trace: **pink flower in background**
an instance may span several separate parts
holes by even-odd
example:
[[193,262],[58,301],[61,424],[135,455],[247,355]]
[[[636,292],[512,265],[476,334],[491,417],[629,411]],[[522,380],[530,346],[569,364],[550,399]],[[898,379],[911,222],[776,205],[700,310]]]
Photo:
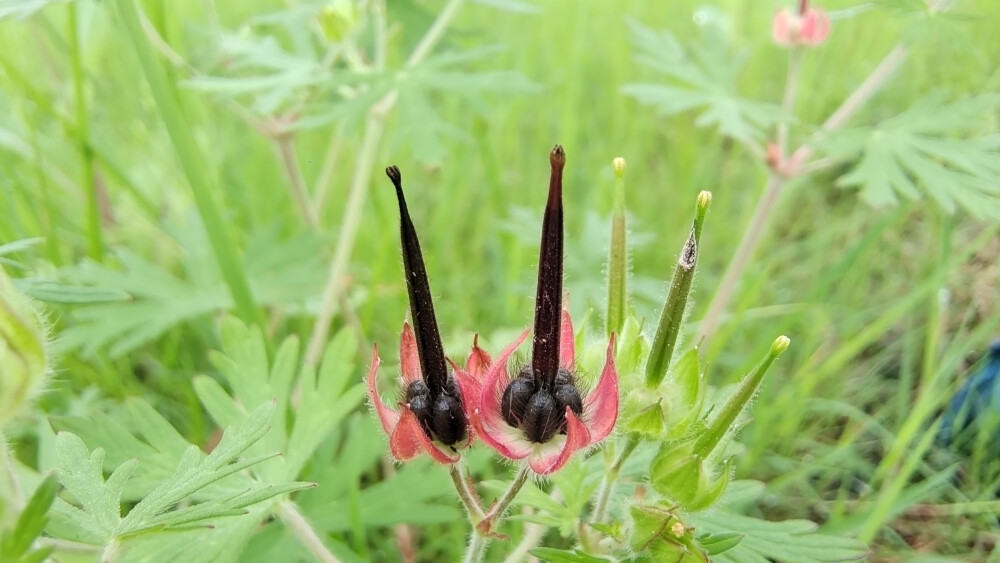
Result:
[[778,45],[791,47],[819,45],[826,40],[830,32],[830,21],[826,12],[821,9],[809,6],[808,0],[802,0],[796,13],[787,8],[776,13],[772,22],[772,38]]

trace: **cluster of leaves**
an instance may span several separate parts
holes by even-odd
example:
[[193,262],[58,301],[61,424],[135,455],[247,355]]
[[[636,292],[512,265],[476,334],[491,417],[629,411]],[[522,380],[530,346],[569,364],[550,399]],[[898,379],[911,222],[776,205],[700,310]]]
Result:
[[668,116],[694,110],[701,112],[696,119],[696,125],[716,128],[721,134],[743,142],[757,141],[764,137],[766,131],[780,121],[788,119],[777,105],[741,97],[737,92],[738,78],[744,59],[727,50],[727,40],[720,36],[720,30],[714,27],[706,27],[698,45],[686,46],[667,30],[655,31],[631,19],[629,25],[638,63],[665,74],[671,83],[635,83],[622,86],[622,92]]
[[[802,124],[810,136],[805,141],[827,165],[843,162],[848,170],[836,180],[836,186],[858,188],[861,199],[875,208],[896,204],[900,199],[917,200],[927,195],[948,214],[961,209],[978,219],[1000,218],[1000,136],[989,133],[984,121],[996,103],[994,95],[949,100],[937,93],[916,100],[911,107],[888,119],[831,132],[814,125]],[[636,83],[623,86],[622,92],[668,116],[695,110],[700,112],[695,122],[699,126],[716,128],[720,134],[750,145],[762,140],[770,129],[780,122],[795,123],[795,117],[782,111],[781,106],[742,97],[736,89],[743,59],[727,49],[727,39],[713,26],[706,27],[701,42],[688,48],[667,30],[652,30],[632,20],[630,27],[638,62],[665,75],[668,83]],[[928,19],[926,2],[916,0],[907,15],[954,31],[955,19],[940,15]],[[923,39],[926,35],[908,28]]]
[[[385,111],[385,106],[395,104],[400,124],[394,135],[396,142],[404,144],[414,157],[430,164],[439,164],[445,155],[445,141],[468,140],[465,130],[449,123],[436,108],[442,95],[468,105],[485,118],[489,107],[483,102],[486,95],[536,92],[538,87],[516,71],[469,71],[470,64],[486,60],[503,50],[498,46],[445,49],[416,62],[412,57],[395,67],[387,58],[387,36],[394,33],[377,3],[356,4],[347,0],[324,5],[314,4],[255,17],[237,32],[222,32],[215,49],[184,83],[187,87],[244,109],[255,120],[273,120],[281,130],[287,132],[329,127],[333,123],[353,124],[373,111]],[[419,11],[399,10],[403,43],[415,43],[410,31],[427,28],[428,14]],[[516,3],[497,2],[495,7],[510,10],[524,9]],[[287,43],[280,40],[285,37],[295,38]]]
[[[36,542],[49,520],[49,511],[58,492],[59,484],[54,474],[48,474],[37,487],[11,527],[0,531],[0,558],[11,563],[39,563],[47,559],[54,549],[50,546],[36,546]],[[0,517],[4,516],[2,509],[0,511]],[[0,504],[0,509],[5,508],[4,504]]]
[[[72,322],[60,335],[56,350],[62,354],[78,350],[90,355],[106,351],[113,357],[121,356],[156,339],[173,326],[200,318],[215,311],[232,309],[233,302],[215,261],[206,251],[208,245],[205,234],[196,218],[191,216],[189,225],[178,224],[171,232],[182,257],[182,272],[175,273],[127,248],[116,249],[113,263],[83,262],[51,274],[42,274],[20,278],[18,282],[23,291],[41,301],[75,306],[69,313]],[[279,307],[290,315],[305,314],[316,300],[323,282],[320,239],[315,234],[303,233],[284,240],[275,226],[255,232],[246,243],[242,264],[258,302],[266,306]]]
[[[222,327],[224,352],[212,357],[233,393],[232,397],[217,380],[204,375],[195,379],[195,389],[206,410],[220,427],[228,429],[208,455],[184,439],[170,423],[143,399],[129,399],[119,411],[86,417],[57,417],[52,425],[60,431],[54,442],[60,478],[68,498],[56,500],[51,535],[102,547],[106,558],[122,557],[126,560],[141,560],[154,553],[168,553],[194,561],[234,560],[263,520],[281,513],[288,494],[316,485],[295,480],[318,447],[362,399],[361,385],[349,383],[355,366],[344,358],[352,356],[357,344],[350,332],[340,333],[329,345],[321,368],[299,367],[298,341],[291,337],[275,353],[274,361],[269,363],[262,333],[229,319]],[[303,397],[293,408],[292,393],[297,388]],[[122,502],[131,507],[123,517],[120,510]],[[242,405],[259,405],[248,413]]]
[[[269,560],[292,553],[308,557],[300,539],[301,526],[310,526],[331,544],[326,547],[344,561],[368,560],[364,529],[406,522],[430,525],[454,521],[461,513],[451,500],[448,480],[442,475],[428,476],[427,463],[412,464],[365,487],[363,477],[381,459],[384,449],[370,416],[354,414],[365,395],[355,376],[358,341],[349,330],[333,337],[318,368],[301,364],[298,338],[287,338],[270,359],[263,333],[230,317],[221,326],[222,351],[211,355],[222,379],[203,375],[194,377],[194,390],[211,418],[225,431],[209,453],[190,443],[144,399],[130,397],[122,406],[87,416],[53,416],[51,423],[58,433],[51,442],[51,467],[43,465],[39,470],[54,469],[64,491],[56,497],[56,477],[41,480],[36,471],[18,465],[18,480],[36,487],[34,495],[20,514],[15,527],[0,534],[0,552],[6,561],[38,561],[52,552],[52,539],[74,542],[76,551],[91,546],[106,561],[182,560],[196,562]],[[333,537],[351,535],[357,540],[351,547],[337,542]]]

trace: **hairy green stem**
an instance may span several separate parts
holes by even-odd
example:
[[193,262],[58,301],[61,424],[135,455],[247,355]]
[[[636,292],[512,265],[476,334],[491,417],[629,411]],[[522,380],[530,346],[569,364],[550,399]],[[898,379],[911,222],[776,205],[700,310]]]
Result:
[[[543,538],[548,530],[548,526],[525,521],[524,526],[524,530],[521,540],[509,554],[504,558],[503,563],[521,563],[527,559],[531,550],[536,547]],[[524,509],[524,514],[529,515],[534,514],[535,510],[527,506]]]
[[455,487],[457,493],[465,508],[470,519],[474,525],[483,519],[484,513],[477,495],[463,475],[458,463],[449,465],[449,474]]
[[[608,466],[602,481],[591,519],[593,523],[601,524],[605,520],[610,497],[622,467],[640,443],[638,437],[634,435],[629,435],[624,447],[616,460],[612,465]],[[594,538],[587,530],[583,522],[580,523],[579,532],[581,543],[590,550],[595,550]]]
[[696,231],[693,227],[682,249],[659,320],[646,365],[645,374],[646,386],[652,389],[658,387],[666,375],[679,337],[694,276],[698,249]]
[[308,551],[319,561],[323,563],[339,563],[339,559],[327,549],[319,536],[299,510],[297,505],[293,502],[288,500],[278,502],[277,511],[279,516],[285,524]]
[[321,168],[313,190],[313,204],[316,210],[317,220],[322,217],[329,191],[332,181],[336,163],[343,145],[344,135],[344,125],[342,122],[337,128],[330,140],[326,150]]
[[[786,82],[782,102],[782,110],[786,116],[792,115],[796,95],[802,55],[802,48],[793,48],[790,54],[789,68],[786,77]],[[779,156],[782,161],[785,159],[788,146],[789,122],[783,119],[777,126],[777,143],[779,150]]]
[[502,496],[493,504],[485,515],[473,528],[472,536],[463,561],[467,563],[478,563],[482,559],[491,536],[496,527],[500,524],[507,509],[528,479],[531,473],[529,464],[524,464]]
[[315,228],[318,223],[315,209],[311,203],[305,186],[297,156],[295,152],[294,143],[295,137],[293,133],[279,134],[275,140],[275,144],[288,180],[289,188],[294,202],[304,223],[311,228]]
[[780,335],[773,343],[767,354],[750,373],[741,380],[733,394],[721,407],[694,444],[693,454],[703,459],[708,457],[731,429],[737,418],[747,406],[761,384],[764,376],[772,363],[786,350],[790,344],[789,338]]
[[639,443],[639,439],[635,436],[630,435],[627,440],[625,446],[617,459],[613,465],[609,467],[604,477],[598,496],[593,515],[593,521],[596,523],[602,523],[606,517],[607,507],[613,488],[622,468],[627,460],[635,450]]
[[330,267],[319,313],[316,319],[304,359],[305,365],[316,366],[321,356],[328,336],[331,321],[342,290],[342,283],[361,221],[362,211],[367,195],[376,153],[385,128],[383,115],[372,112],[367,119],[360,151],[356,162],[334,254]]
[[477,532],[473,532],[472,536],[463,559],[463,563],[477,563],[481,561],[485,552],[489,539],[486,535],[481,534]]
[[458,10],[465,0],[449,0],[448,4],[440,12],[431,26],[414,49],[405,64],[405,68],[412,68],[424,60],[440,40],[456,15]]

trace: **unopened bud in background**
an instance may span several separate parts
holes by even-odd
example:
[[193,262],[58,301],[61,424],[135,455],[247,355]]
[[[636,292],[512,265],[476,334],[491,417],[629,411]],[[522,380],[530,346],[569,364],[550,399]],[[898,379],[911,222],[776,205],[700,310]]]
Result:
[[0,268],[0,424],[10,420],[27,401],[31,399],[43,383],[46,375],[47,363],[45,348],[45,333],[41,319],[27,297],[18,292],[4,271]]

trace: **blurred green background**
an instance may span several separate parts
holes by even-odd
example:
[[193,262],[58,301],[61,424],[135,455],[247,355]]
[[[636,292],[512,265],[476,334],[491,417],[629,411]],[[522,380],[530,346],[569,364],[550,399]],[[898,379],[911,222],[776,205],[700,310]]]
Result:
[[[700,189],[715,195],[702,246],[691,317],[695,329],[763,191],[768,171],[761,159],[698,120],[699,111],[663,116],[622,92],[624,84],[665,82],[665,76],[637,62],[628,20],[671,33],[694,53],[721,53],[736,71],[723,81],[743,98],[780,103],[790,54],[770,41],[770,20],[783,1],[497,1],[459,2],[454,20],[425,59],[408,69],[406,61],[446,3],[433,1],[338,2],[141,1],[144,29],[167,79],[151,87],[115,2],[0,2],[0,201],[0,258],[11,277],[49,310],[57,369],[36,415],[86,412],[123,397],[143,395],[197,444],[213,432],[190,387],[190,375],[211,370],[206,351],[219,347],[214,324],[226,309],[265,323],[273,341],[291,333],[310,339],[337,252],[343,257],[330,323],[360,330],[359,377],[375,340],[392,351],[406,308],[393,193],[381,170],[390,163],[402,168],[411,212],[419,231],[447,350],[459,358],[477,331],[492,349],[531,322],[540,210],[552,144],[566,147],[566,277],[575,316],[602,315],[614,156],[626,159],[634,311],[652,328]],[[913,561],[914,552],[986,558],[997,541],[997,459],[981,459],[970,469],[929,444],[930,425],[957,383],[1000,330],[1000,247],[997,216],[945,210],[926,195],[875,208],[836,181],[858,163],[847,158],[787,185],[720,329],[703,349],[712,384],[738,379],[778,333],[790,335],[794,346],[769,375],[741,441],[747,450],[737,463],[737,475],[769,482],[765,516],[813,518],[839,533],[870,535],[878,558]],[[954,2],[946,26],[921,25],[922,1],[860,3],[830,0],[832,32],[828,42],[804,53],[791,142],[798,147],[900,40],[909,46],[909,58],[847,126],[867,127],[899,114],[921,99],[987,100],[973,127],[944,138],[996,136],[1000,82],[1000,4],[990,0]],[[255,303],[246,309],[227,290],[246,279]]]

